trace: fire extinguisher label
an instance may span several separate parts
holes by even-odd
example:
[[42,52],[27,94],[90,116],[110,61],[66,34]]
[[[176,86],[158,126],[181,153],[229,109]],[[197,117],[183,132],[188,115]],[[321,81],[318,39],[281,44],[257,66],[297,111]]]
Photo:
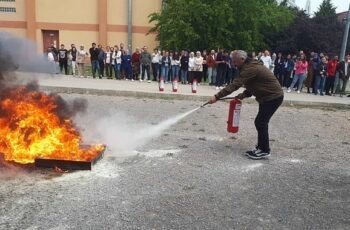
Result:
[[237,104],[233,114],[233,127],[239,127],[240,114],[241,108],[241,104]]

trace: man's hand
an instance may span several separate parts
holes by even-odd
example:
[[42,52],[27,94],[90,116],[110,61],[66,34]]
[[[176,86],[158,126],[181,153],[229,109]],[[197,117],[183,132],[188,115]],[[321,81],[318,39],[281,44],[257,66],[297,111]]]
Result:
[[238,94],[236,97],[235,95],[235,99],[243,100],[245,97],[243,93]]
[[214,96],[207,102],[210,104],[216,103],[217,101],[216,97]]

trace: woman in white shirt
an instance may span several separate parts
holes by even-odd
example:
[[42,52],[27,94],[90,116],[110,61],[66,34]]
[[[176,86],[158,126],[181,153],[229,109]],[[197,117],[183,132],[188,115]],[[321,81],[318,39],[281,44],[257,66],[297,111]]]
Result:
[[81,77],[86,77],[85,72],[85,57],[89,56],[88,55],[87,51],[84,50],[84,45],[80,45],[80,49],[81,50],[77,51],[77,55],[76,60],[78,67],[78,73],[80,76]]
[[121,78],[121,56],[122,54],[118,46],[116,44],[114,47],[114,53],[112,55],[112,59],[113,59],[115,63],[114,68],[115,66],[115,75],[117,80],[120,80]]
[[260,60],[261,60],[266,68],[270,69],[270,68],[272,65],[272,60],[270,55],[268,51],[267,50],[265,51],[263,56],[261,56]]
[[199,83],[201,82],[203,74],[203,58],[200,51],[197,51],[196,53],[196,57],[194,57],[194,67],[193,78]]
[[105,56],[105,66],[107,79],[111,79],[112,75],[112,55],[113,55],[111,51],[109,46],[106,47]]
[[195,68],[194,70],[195,66],[195,63],[194,52],[191,52],[189,56],[188,71],[188,79],[190,84],[192,84],[194,76],[193,75]]

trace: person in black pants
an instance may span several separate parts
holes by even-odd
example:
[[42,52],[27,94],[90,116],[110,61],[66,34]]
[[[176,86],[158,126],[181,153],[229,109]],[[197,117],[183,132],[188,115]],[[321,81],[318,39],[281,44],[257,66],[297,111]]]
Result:
[[64,67],[65,75],[68,75],[68,50],[66,49],[65,48],[64,44],[61,44],[61,47],[58,52],[58,56],[59,62],[60,71],[61,73]]
[[254,95],[259,104],[259,111],[255,120],[255,124],[258,134],[258,143],[254,149],[246,152],[247,156],[252,159],[261,159],[270,156],[268,125],[271,118],[283,101],[284,95],[282,88],[278,80],[269,69],[266,68],[261,62],[248,58],[247,53],[241,50],[233,52],[233,59],[235,66],[237,66],[239,70],[239,77],[235,79],[232,83],[220,91],[207,102],[211,104],[214,103],[219,99],[228,95],[237,90],[243,86],[247,89],[235,97],[238,99],[243,99],[246,97],[250,97]]
[[218,55],[217,53],[216,61],[217,67],[216,84],[216,89],[221,89],[224,83],[225,78],[226,74],[226,69],[227,65],[225,61],[225,56],[223,52],[225,50],[222,48],[220,48]]

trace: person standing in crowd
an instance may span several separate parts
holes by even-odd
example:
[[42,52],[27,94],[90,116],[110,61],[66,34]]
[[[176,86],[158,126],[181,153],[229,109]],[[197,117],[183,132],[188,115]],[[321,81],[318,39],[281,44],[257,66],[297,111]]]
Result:
[[99,75],[100,70],[98,58],[99,54],[99,50],[96,46],[96,43],[92,43],[92,47],[89,49],[90,57],[92,68],[92,74],[94,79],[95,77],[96,71],[98,75]]
[[346,87],[348,83],[350,74],[350,55],[347,55],[345,58],[345,60],[340,62],[338,65],[338,67],[340,86],[341,86],[339,91],[340,97],[344,97],[342,96],[346,94],[345,93]]
[[217,72],[216,79],[216,88],[217,90],[222,88],[223,84],[225,79],[224,80],[225,75],[226,65],[224,53],[224,49],[222,48],[220,48],[218,53],[216,57]]
[[126,78],[124,79],[129,80],[134,81],[134,80],[132,72],[132,58],[127,49],[125,49],[123,54],[122,57],[122,61]]
[[204,60],[202,56],[200,51],[198,51],[197,50],[196,55],[194,58],[194,63],[193,78],[192,83],[194,79],[199,83],[197,84],[201,83],[202,78],[203,74],[203,62]]
[[76,69],[78,69],[77,66],[77,61],[76,63],[77,55],[77,50],[75,46],[74,45],[70,51],[71,60],[72,72],[72,73],[75,78],[76,74]]
[[327,95],[331,96],[334,92],[334,84],[335,78],[338,62],[338,56],[334,56],[334,58],[328,62],[328,75],[326,79],[326,84],[325,89],[326,95]]
[[179,69],[180,61],[180,57],[177,51],[175,51],[173,56],[171,60],[172,79],[174,82],[174,80],[179,81]]
[[98,61],[100,70],[99,75],[100,79],[104,77],[105,63],[105,52],[102,46],[103,45],[98,45],[98,53],[99,51],[98,57]]
[[141,76],[141,80],[142,80],[146,81],[145,76],[145,72],[147,75],[147,79],[148,83],[151,83],[150,72],[150,66],[152,62],[152,57],[148,50],[146,46],[143,47],[143,52],[141,54],[140,59],[142,70]]
[[110,46],[110,63],[111,61],[110,65],[111,69],[110,79],[113,79],[113,73],[115,73],[115,59],[113,57],[114,51],[114,47],[112,46]]
[[207,57],[208,57],[207,52],[205,49],[202,54],[203,60],[203,82],[207,82],[208,76],[208,72]]
[[189,58],[188,69],[188,81],[191,85],[193,81],[193,73],[195,65],[194,60],[195,60],[194,57],[194,52],[190,52]]
[[55,61],[55,57],[54,52],[53,52],[51,47],[50,46],[47,50],[47,59],[49,63],[51,69],[51,73],[54,74],[58,73],[57,72],[57,67]]
[[106,46],[105,57],[105,61],[104,59],[106,74],[107,79],[112,79],[112,54],[111,50],[109,46]]
[[274,73],[275,63],[275,62],[277,58],[277,57],[276,53],[273,53],[271,57],[271,64],[270,69],[272,73]]
[[[122,60],[121,62],[121,70],[120,75],[121,77],[119,78],[123,79],[127,79],[125,78],[125,74],[124,70],[125,70],[124,66],[124,62]],[[121,61],[122,59],[122,58],[125,53],[124,51],[125,51],[124,47],[124,43],[120,43],[119,48],[119,49],[121,52]]]
[[270,69],[272,65],[272,61],[271,57],[269,53],[269,51],[265,50],[264,54],[262,54],[264,55],[260,57],[260,61],[262,61],[262,62],[266,68]]
[[112,56],[112,59],[114,59],[115,65],[115,70],[114,68],[116,80],[120,80],[121,78],[121,67],[122,59],[121,61],[122,54],[117,45],[115,45],[114,48],[114,52]]
[[[317,75],[319,75],[320,65],[322,61],[322,58],[319,57],[318,53],[312,52],[308,69],[308,75],[306,85],[309,94],[310,92],[309,88],[311,84],[313,86],[312,93],[318,93],[315,91],[315,87],[314,87]],[[324,87],[324,84],[323,85]]]
[[326,78],[328,73],[328,67],[327,60],[324,56],[321,60],[321,62],[317,65],[317,69],[314,71],[315,79],[314,88],[313,90],[315,95],[319,94],[322,96],[324,95],[324,91]]
[[68,75],[68,50],[66,49],[65,48],[64,44],[61,44],[61,48],[58,51],[59,54],[58,57],[60,70],[61,74],[64,67],[65,75]]
[[165,83],[168,83],[169,79],[168,80],[169,74],[169,69],[171,62],[169,55],[169,52],[168,51],[164,51],[164,55],[161,60],[161,74],[160,76],[164,79]]
[[159,64],[160,60],[160,55],[158,49],[154,49],[153,53],[152,54],[152,69],[153,77],[153,81],[158,81]]
[[232,60],[231,56],[233,52],[232,51],[229,55],[226,51],[225,53],[226,70],[225,79],[225,85],[227,85],[231,83],[233,76],[233,67]]
[[85,68],[85,59],[88,55],[88,54],[84,49],[84,45],[80,45],[80,48],[78,52],[77,50],[77,61],[78,69],[78,73],[80,77],[86,77]]
[[181,78],[182,84],[187,84],[188,82],[188,75],[189,61],[188,52],[186,51],[184,51],[182,56],[181,57],[180,61],[181,67],[180,65],[181,73]]
[[290,86],[291,82],[293,77],[292,78],[292,73],[294,69],[294,62],[290,54],[288,54],[287,57],[287,59],[285,59],[284,66],[284,78],[283,87],[284,87],[288,88],[286,87]]
[[215,83],[213,82],[215,82],[213,78],[213,74],[216,64],[215,59],[216,61],[215,52],[214,50],[211,50],[210,54],[208,55],[206,60],[208,68],[208,81],[209,85],[214,85]]
[[305,79],[306,72],[308,67],[308,63],[304,54],[301,54],[300,59],[299,57],[297,61],[295,67],[296,68],[295,73],[292,84],[291,84],[287,91],[289,94],[294,87],[297,82],[298,82],[297,94],[298,93],[300,93]]
[[268,128],[270,119],[277,110],[283,101],[284,95],[283,91],[278,81],[271,71],[264,67],[262,63],[248,58],[246,51],[239,50],[234,52],[233,57],[234,63],[239,70],[239,76],[229,85],[212,97],[209,101],[211,104],[237,90],[243,86],[247,89],[244,92],[237,95],[236,98],[241,100],[247,97],[255,96],[259,104],[259,111],[255,120],[255,124],[258,134],[258,143],[254,149],[246,152],[247,156],[252,159],[262,159],[270,156],[271,152],[269,144],[269,135]]
[[274,63],[274,74],[276,78],[277,78],[280,83],[280,84],[283,88],[284,82],[284,60],[282,56],[282,53],[279,52],[277,57]]
[[[132,53],[132,67],[133,79],[138,80],[140,73],[140,48],[137,47],[135,50],[136,51]],[[140,77],[140,82],[142,82],[142,80]]]

